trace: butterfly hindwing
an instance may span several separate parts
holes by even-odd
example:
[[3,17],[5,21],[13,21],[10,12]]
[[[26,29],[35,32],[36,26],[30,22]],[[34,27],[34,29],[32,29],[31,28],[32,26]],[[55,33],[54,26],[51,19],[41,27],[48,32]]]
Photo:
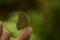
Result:
[[17,29],[19,30],[28,26],[28,19],[26,14],[22,12],[22,13],[19,14],[19,16],[17,24]]

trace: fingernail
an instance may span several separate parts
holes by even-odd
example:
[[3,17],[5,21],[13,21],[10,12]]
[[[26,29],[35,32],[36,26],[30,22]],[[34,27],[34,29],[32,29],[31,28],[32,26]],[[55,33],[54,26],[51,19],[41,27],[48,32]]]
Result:
[[28,34],[31,35],[33,30],[31,27],[28,29]]

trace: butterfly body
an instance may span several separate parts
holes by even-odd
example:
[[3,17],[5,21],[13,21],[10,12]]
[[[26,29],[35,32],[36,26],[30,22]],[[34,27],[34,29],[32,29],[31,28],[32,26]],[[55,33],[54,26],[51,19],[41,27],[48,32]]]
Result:
[[29,22],[28,24],[28,19],[26,14],[23,12],[22,11],[19,15],[17,25],[17,29],[19,30],[28,26]]

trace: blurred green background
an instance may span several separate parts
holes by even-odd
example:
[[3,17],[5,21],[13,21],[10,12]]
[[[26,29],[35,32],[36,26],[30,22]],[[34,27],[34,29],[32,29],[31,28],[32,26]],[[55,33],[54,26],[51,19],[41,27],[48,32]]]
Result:
[[23,11],[24,13],[25,11],[28,16],[30,20],[30,25],[33,29],[33,33],[30,40],[60,40],[60,0],[0,0],[0,21],[2,21],[4,26],[4,28],[6,28],[11,34],[11,36],[15,38],[16,37],[20,35],[21,35],[24,30],[25,29],[21,29],[19,32],[16,28],[16,24],[18,20],[18,16],[19,12]]

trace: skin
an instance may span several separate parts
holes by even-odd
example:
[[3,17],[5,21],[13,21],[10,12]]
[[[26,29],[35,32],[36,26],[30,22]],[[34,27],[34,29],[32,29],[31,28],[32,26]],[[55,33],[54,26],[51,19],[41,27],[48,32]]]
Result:
[[9,31],[7,31],[7,30],[3,28],[3,24],[4,23],[0,22],[0,40],[29,40],[32,33],[32,28],[30,27],[25,28],[25,30],[22,34],[21,36],[20,34],[20,36],[16,38],[12,38],[10,35]]

